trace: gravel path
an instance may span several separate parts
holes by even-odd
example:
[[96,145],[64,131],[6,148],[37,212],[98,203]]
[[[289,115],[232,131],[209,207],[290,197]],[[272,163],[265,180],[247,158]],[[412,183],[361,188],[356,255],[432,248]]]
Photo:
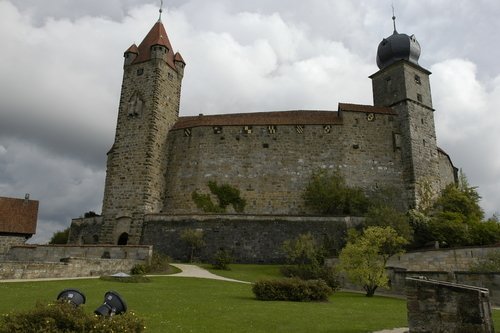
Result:
[[212,279],[233,282],[248,284],[252,284],[249,282],[232,279],[213,274],[207,270],[195,265],[187,264],[170,264],[183,272],[172,274],[167,276],[180,277],[192,277],[199,278]]

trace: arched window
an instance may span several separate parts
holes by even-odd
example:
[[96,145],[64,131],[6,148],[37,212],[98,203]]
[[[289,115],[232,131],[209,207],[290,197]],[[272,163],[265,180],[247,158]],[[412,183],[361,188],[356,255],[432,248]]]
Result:
[[118,239],[117,245],[127,245],[128,241],[128,237],[129,237],[128,233],[125,232],[121,234]]

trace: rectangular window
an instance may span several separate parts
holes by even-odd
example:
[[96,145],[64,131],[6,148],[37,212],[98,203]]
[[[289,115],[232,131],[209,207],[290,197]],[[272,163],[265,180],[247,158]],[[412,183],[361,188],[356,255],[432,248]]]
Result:
[[417,98],[418,102],[422,102],[423,101],[422,96],[421,94],[417,94]]
[[421,79],[419,75],[415,75],[414,78],[416,84],[421,85]]

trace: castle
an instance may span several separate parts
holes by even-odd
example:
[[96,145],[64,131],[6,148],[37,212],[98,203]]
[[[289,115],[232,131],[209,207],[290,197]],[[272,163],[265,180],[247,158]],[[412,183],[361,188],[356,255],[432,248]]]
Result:
[[[180,53],[174,53],[163,23],[158,20],[138,47],[133,45],[125,51],[124,70],[115,140],[108,157],[102,216],[73,220],[69,242],[83,244],[152,244],[157,249],[174,257],[181,257],[179,237],[180,229],[191,228],[203,230],[207,241],[206,257],[219,248],[229,248],[240,261],[266,261],[270,258],[278,260],[281,242],[303,232],[310,232],[324,238],[332,235],[335,246],[339,247],[346,228],[357,220],[353,217],[317,217],[304,206],[302,195],[313,173],[322,169],[339,171],[349,186],[359,187],[369,194],[390,186],[400,193],[401,206],[408,208],[417,206],[424,184],[435,193],[456,180],[456,170],[447,154],[437,147],[429,76],[430,72],[419,65],[420,46],[415,37],[397,32],[394,24],[394,33],[379,44],[377,54],[378,71],[370,76],[373,88],[373,106],[341,103],[336,111],[308,111],[304,110],[192,116],[179,116],[181,88],[186,63]],[[209,193],[208,181],[226,184],[238,189],[246,204],[243,213],[207,214],[198,208],[192,198],[192,192]]]

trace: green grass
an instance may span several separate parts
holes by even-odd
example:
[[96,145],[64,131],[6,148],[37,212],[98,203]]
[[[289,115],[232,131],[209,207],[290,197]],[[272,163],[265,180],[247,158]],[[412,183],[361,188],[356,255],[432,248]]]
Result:
[[[145,320],[148,332],[319,332],[340,332],[345,333],[370,332],[387,328],[407,326],[406,313],[406,302],[402,300],[377,296],[368,298],[361,294],[339,292],[334,294],[327,303],[264,302],[255,300],[250,285],[213,280],[159,276],[150,278],[152,282],[130,284],[94,279],[39,282],[0,283],[0,314],[7,313],[13,310],[31,309],[39,301],[52,301],[63,288],[76,288],[84,292],[87,298],[86,311],[91,312],[102,304],[104,292],[114,290],[121,294],[128,304],[129,309]],[[232,265],[233,271],[223,272],[228,277],[252,281],[265,277],[279,277],[279,266],[266,266]],[[500,325],[500,311],[495,309],[493,316],[497,326]]]
[[283,265],[262,265],[240,264],[232,264],[228,266],[232,269],[230,270],[217,270],[212,268],[212,265],[208,264],[199,265],[208,270],[214,274],[222,276],[229,278],[243,281],[254,282],[258,280],[266,279],[279,278],[283,277],[280,272],[280,267]]

